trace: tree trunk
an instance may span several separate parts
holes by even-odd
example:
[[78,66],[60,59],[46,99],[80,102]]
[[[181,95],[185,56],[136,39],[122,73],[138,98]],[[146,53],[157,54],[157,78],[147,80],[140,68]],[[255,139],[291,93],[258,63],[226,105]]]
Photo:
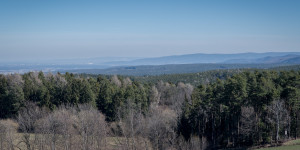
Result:
[[258,114],[256,110],[255,113],[255,135],[257,135],[256,139],[257,138],[258,138],[257,141],[258,142],[257,145],[259,143],[260,139],[260,135],[258,131]]
[[[288,121],[288,139],[290,139],[291,129],[291,117],[287,116],[289,118]],[[290,113],[286,114],[289,115],[289,114]]]
[[239,145],[240,141],[239,143],[240,139],[240,125],[239,116],[238,119],[238,136],[237,141],[239,146],[240,144]]
[[298,127],[298,114],[296,114],[296,128],[295,139],[297,139],[297,135]]
[[276,117],[277,123],[276,136],[276,144],[278,144],[279,136],[279,130],[280,126],[279,121],[279,112],[277,112]]
[[0,136],[0,146],[1,150],[3,150],[3,139],[1,134]]
[[211,138],[213,142],[213,145],[215,145],[214,131],[214,126],[215,122],[214,124],[215,121],[213,113],[212,115],[212,129]]

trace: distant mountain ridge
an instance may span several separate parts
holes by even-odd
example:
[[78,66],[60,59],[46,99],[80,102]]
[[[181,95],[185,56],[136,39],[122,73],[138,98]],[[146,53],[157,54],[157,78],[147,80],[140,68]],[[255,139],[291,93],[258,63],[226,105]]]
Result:
[[[268,59],[265,57],[273,57],[294,56],[300,56],[300,52],[270,52],[266,53],[248,53],[226,54],[208,54],[200,53],[194,54],[180,55],[168,56],[151,58],[147,58],[139,59],[128,61],[121,61],[109,62],[105,63],[106,65],[121,66],[125,66],[146,65],[155,65],[176,64],[187,64],[208,63],[228,63],[232,62],[233,63],[256,63],[258,59]],[[291,63],[295,64],[298,60],[299,59],[295,58],[293,58],[297,60],[290,60],[290,62],[287,59],[286,63]],[[261,62],[259,63],[267,63],[267,61],[264,61],[260,60]],[[281,61],[276,61],[279,62]]]
[[[113,73],[112,70],[118,70],[123,67],[123,71],[131,73],[132,72],[137,72],[133,74],[140,74],[139,71],[143,72],[147,72],[147,67],[154,72],[156,72],[151,74],[157,74],[157,71],[154,70],[155,68],[163,72],[159,74],[170,73],[180,73],[191,72],[196,71],[189,67],[196,66],[197,70],[203,70],[207,65],[215,69],[222,69],[222,65],[229,64],[238,65],[243,64],[247,65],[237,67],[240,68],[246,67],[249,65],[254,66],[258,64],[260,65],[264,64],[287,65],[291,65],[300,64],[300,52],[268,52],[266,53],[247,53],[225,54],[207,54],[201,53],[181,55],[177,55],[160,57],[148,58],[126,57],[108,57],[88,58],[66,59],[38,61],[36,62],[34,61],[26,63],[18,62],[10,63],[0,62],[0,73],[23,73],[31,71],[41,71],[50,72],[71,70],[76,72],[78,72],[74,70],[86,70],[88,73],[90,68],[92,70],[102,69],[103,72],[105,68],[107,72]],[[194,71],[188,71],[187,69],[183,69],[180,71],[174,71],[179,66],[184,64],[191,64],[188,68]],[[164,70],[163,68],[172,69],[170,70]],[[164,65],[175,65],[173,66],[162,66]],[[210,64],[218,64],[215,66]],[[139,68],[137,69],[129,69],[131,68]],[[118,74],[118,71],[114,72]],[[159,67],[152,67],[157,66]]]
[[300,55],[296,55],[288,54],[290,55],[280,56],[274,56],[276,57],[269,56],[261,58],[255,59],[235,59],[226,61],[223,63],[230,64],[237,64],[235,63],[242,64],[300,64]]
[[277,67],[281,67],[300,66],[300,65],[295,65],[273,64],[214,64],[210,63],[212,64],[179,64],[157,65],[152,65],[130,66],[125,66],[113,67],[105,69],[86,69],[66,70],[65,72],[77,73],[96,74],[117,75],[129,75],[138,76],[153,75],[172,74],[193,73],[194,73],[213,70],[220,70],[241,69],[267,69]]
[[69,70],[70,72],[77,73],[104,74],[137,75],[156,75],[165,74],[192,73],[206,71],[210,70],[227,69],[241,69],[248,68],[265,69],[275,67],[294,65],[300,64],[300,52],[271,52],[267,53],[250,53],[228,54],[204,54],[200,53],[196,54],[180,55],[151,58],[138,59],[129,61],[121,61],[109,62],[105,65],[115,66],[101,69],[89,69]]

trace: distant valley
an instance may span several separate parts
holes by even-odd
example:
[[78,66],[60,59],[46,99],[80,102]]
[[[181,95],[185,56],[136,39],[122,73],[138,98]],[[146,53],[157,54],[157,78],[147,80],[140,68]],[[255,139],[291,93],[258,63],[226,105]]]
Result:
[[212,64],[180,64],[158,65],[152,65],[130,66],[125,66],[115,67],[104,69],[83,69],[67,70],[63,72],[68,72],[80,74],[82,73],[91,74],[95,74],[116,75],[114,74],[121,75],[126,75],[139,76],[152,75],[173,74],[190,73],[194,73],[207,71],[214,70],[219,70],[240,69],[268,69],[276,67],[291,66],[295,67],[294,66],[298,67],[299,65],[276,64],[275,64],[214,64],[210,63]]
[[226,54],[206,54],[202,53],[182,55],[177,55],[160,57],[148,58],[126,57],[110,57],[88,58],[65,59],[59,60],[28,61],[13,62],[15,63],[1,61],[0,66],[0,73],[23,73],[31,71],[56,72],[90,73],[97,74],[111,74],[134,75],[156,75],[161,74],[184,73],[191,73],[205,71],[209,70],[224,69],[256,68],[267,68],[288,65],[295,65],[300,64],[300,52],[270,52],[266,53],[248,53]]

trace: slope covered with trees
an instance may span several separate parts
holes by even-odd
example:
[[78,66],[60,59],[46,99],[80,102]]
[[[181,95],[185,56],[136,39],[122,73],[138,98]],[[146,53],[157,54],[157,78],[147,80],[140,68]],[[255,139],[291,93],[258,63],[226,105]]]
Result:
[[[118,67],[114,67],[103,69],[81,69],[67,70],[67,72],[78,73],[98,74],[115,75],[113,74],[123,75],[140,76],[155,75],[174,74],[191,73],[195,73],[214,70],[219,70],[240,69],[267,69],[275,67],[285,66],[290,67],[288,66],[292,66],[295,64],[276,63],[272,63],[266,64],[262,63],[252,64],[246,64],[240,63],[242,64],[236,63],[230,64],[218,63],[220,64],[214,63],[200,63],[196,64],[177,64],[155,65],[150,65],[130,66],[126,66],[122,65]],[[66,70],[61,70],[64,71]]]
[[299,125],[300,83],[299,72],[273,72],[265,71],[263,72],[246,72],[234,75],[226,80],[218,80],[214,83],[198,86],[194,91],[191,102],[186,102],[181,123],[181,132],[188,138],[192,135],[208,138],[213,145],[223,147],[223,146],[232,147],[251,145],[257,145],[267,143],[277,142],[281,139],[290,138],[297,138],[299,135]]
[[[70,148],[70,142],[81,143],[79,149],[111,149],[109,139],[114,136],[115,145],[128,149],[166,149],[170,148],[179,149],[197,149],[214,148],[245,147],[271,143],[277,144],[284,140],[300,137],[300,122],[299,118],[300,112],[300,71],[265,71],[261,70],[255,71],[240,70],[239,72],[233,72],[223,77],[206,78],[207,82],[202,82],[195,86],[187,83],[179,82],[174,83],[161,81],[142,82],[121,76],[107,76],[87,77],[68,73],[64,74],[45,74],[41,72],[32,72],[21,75],[20,74],[0,75],[0,118],[5,119],[9,118],[14,120],[0,120],[1,146],[17,147],[22,145],[28,149],[44,145],[45,149],[53,147],[65,147],[62,149],[76,149],[76,147]],[[23,141],[21,145],[11,141],[13,134],[7,134],[17,132],[15,128],[22,134],[21,141]],[[36,140],[32,140],[31,135],[35,135]],[[87,129],[85,125],[92,127]]]

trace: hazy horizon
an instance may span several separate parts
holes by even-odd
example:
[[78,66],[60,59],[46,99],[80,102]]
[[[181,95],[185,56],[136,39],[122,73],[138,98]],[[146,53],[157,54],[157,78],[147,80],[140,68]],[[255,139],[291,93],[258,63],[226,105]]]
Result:
[[153,1],[57,1],[30,1],[14,0],[14,1],[0,1],[0,60],[5,61],[55,59],[91,58],[100,57],[156,57],[200,53],[220,53],[227,54],[231,53],[264,52],[300,52],[300,42],[300,1],[281,1],[275,0],[255,1],[240,1],[236,0],[222,1]]

